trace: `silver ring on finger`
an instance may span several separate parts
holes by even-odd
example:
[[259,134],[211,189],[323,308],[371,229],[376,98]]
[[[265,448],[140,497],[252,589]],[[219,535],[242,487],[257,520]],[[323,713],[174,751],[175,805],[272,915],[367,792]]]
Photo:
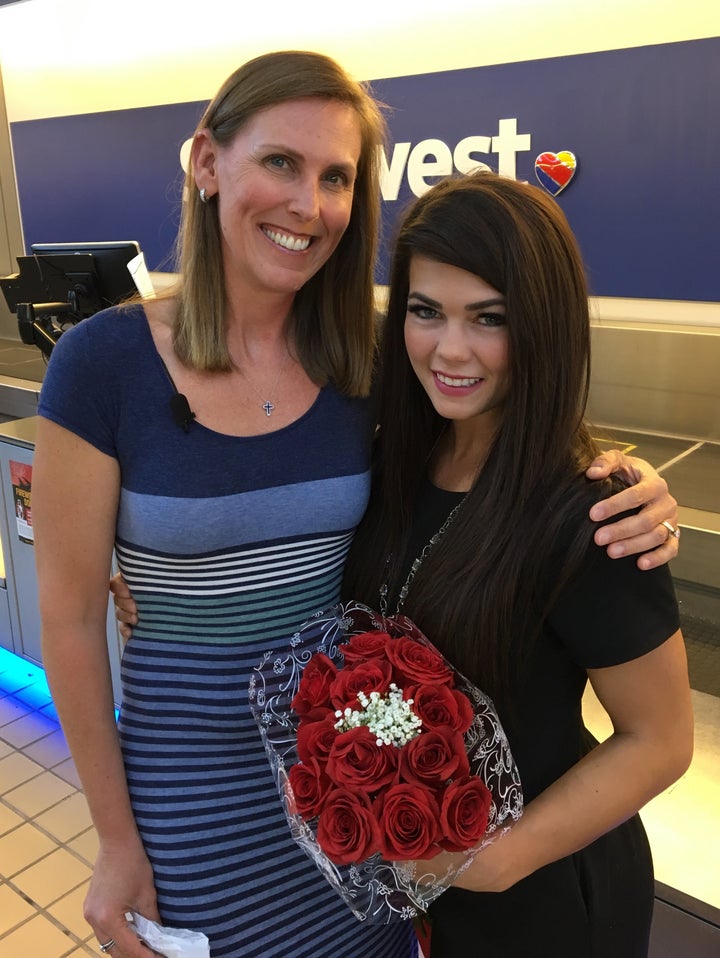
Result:
[[109,952],[111,948],[115,946],[116,943],[114,939],[111,938],[106,944],[99,943],[99,950],[103,953]]
[[667,532],[665,541],[667,542],[671,536],[678,540],[680,539],[681,532],[679,527],[675,527],[668,521],[666,520],[659,523],[666,528]]

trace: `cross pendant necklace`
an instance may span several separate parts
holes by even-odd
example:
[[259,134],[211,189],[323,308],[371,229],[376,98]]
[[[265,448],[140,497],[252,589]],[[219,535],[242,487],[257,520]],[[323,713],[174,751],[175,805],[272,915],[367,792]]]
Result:
[[[261,408],[264,410],[266,417],[269,417],[275,409],[277,403],[273,403],[270,398],[265,398],[255,386],[246,373],[242,373],[245,379],[261,401]],[[271,395],[275,393],[279,384],[282,374],[290,355],[286,346],[286,354],[279,370],[277,378],[271,391]]]

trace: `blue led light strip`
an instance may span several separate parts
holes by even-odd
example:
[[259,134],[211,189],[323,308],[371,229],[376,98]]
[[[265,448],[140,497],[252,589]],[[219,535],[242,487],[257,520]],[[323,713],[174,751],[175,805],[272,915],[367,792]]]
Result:
[[[45,711],[48,715],[48,707],[51,703],[51,695],[43,668],[19,656],[0,646],[0,698],[4,695],[11,695],[18,699],[29,708]],[[117,708],[115,714],[116,720],[119,714]]]

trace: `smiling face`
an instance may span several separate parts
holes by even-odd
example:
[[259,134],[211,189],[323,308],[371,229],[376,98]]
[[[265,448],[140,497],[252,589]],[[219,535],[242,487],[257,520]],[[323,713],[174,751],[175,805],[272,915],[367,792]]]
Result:
[[416,254],[410,261],[408,302],[404,330],[405,343],[409,359],[415,373],[439,415],[452,421],[456,427],[478,429],[484,436],[497,425],[510,385],[509,354],[504,299],[500,293],[473,273]]
[[241,294],[275,293],[292,295],[324,265],[338,244],[350,221],[357,167],[362,147],[359,118],[351,106],[332,99],[309,98],[288,101],[257,112],[240,130],[228,146],[219,146],[206,129],[197,134],[192,150],[196,184],[218,203],[225,273],[229,291]]

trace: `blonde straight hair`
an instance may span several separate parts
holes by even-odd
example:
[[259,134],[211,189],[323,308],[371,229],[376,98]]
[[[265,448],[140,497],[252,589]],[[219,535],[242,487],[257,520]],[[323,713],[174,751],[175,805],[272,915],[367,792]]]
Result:
[[[300,98],[317,97],[336,100],[349,105],[357,112],[361,131],[361,149],[351,215],[347,230],[329,260],[297,293],[294,306],[294,335],[299,358],[309,377],[320,386],[331,380],[346,395],[366,395],[369,389],[375,350],[373,275],[380,219],[379,150],[385,141],[386,127],[380,107],[364,86],[351,78],[333,59],[314,52],[284,51],[261,55],[240,67],[227,79],[200,119],[198,129],[208,129],[216,143],[226,147],[255,113],[278,104]],[[179,358],[193,369],[221,371],[232,368],[226,341],[226,290],[216,197],[201,202],[191,167],[186,176],[186,192],[177,246],[180,281],[175,293],[178,299],[173,341]]]

